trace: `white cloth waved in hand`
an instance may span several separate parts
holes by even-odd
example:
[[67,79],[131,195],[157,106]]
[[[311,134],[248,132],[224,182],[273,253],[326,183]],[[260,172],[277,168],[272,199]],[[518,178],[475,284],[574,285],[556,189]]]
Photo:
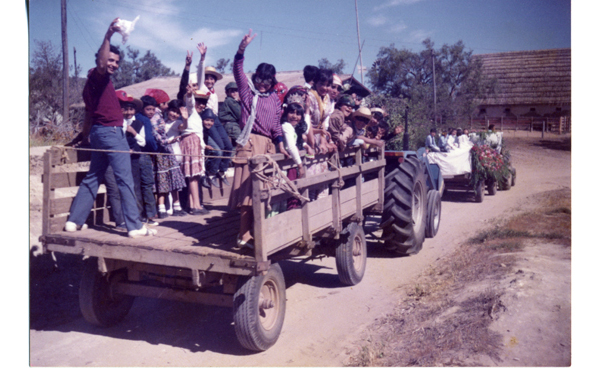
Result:
[[138,15],[133,21],[129,21],[125,20],[119,18],[119,19],[115,25],[119,28],[118,32],[122,35],[122,44],[125,44],[127,42],[129,35],[134,29],[135,24],[138,20],[141,17]]

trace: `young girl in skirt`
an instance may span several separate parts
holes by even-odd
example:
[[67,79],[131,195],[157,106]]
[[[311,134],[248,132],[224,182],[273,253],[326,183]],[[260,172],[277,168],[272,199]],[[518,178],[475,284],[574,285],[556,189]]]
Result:
[[189,213],[193,215],[206,214],[209,212],[202,206],[200,185],[201,177],[205,175],[204,154],[205,144],[203,140],[203,127],[201,118],[199,114],[205,109],[208,99],[208,95],[204,89],[196,90],[190,85],[188,85],[185,101],[188,117],[187,122],[183,122],[179,127],[181,134],[180,148],[183,157],[181,165],[182,172],[189,182],[189,188],[188,192],[189,200]]

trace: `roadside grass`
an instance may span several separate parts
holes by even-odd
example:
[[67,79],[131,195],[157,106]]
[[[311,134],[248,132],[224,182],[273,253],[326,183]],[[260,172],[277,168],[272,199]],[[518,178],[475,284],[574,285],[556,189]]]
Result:
[[503,293],[498,283],[506,274],[514,272],[511,268],[518,254],[530,240],[549,240],[570,248],[571,230],[571,198],[569,189],[541,193],[532,200],[538,205],[535,209],[514,216],[488,229],[483,230],[463,244],[453,253],[432,266],[419,277],[414,285],[400,287],[405,295],[392,312],[380,319],[367,330],[356,354],[350,357],[346,366],[480,366],[501,365],[500,354],[502,347],[502,336],[488,328],[505,310],[502,300]]

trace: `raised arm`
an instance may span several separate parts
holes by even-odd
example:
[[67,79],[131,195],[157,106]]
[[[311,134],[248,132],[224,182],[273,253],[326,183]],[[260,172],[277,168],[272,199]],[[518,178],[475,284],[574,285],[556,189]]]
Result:
[[204,84],[205,80],[205,75],[204,70],[205,68],[204,63],[207,50],[207,47],[203,44],[205,43],[200,43],[196,46],[199,51],[201,56],[197,69],[198,82],[198,86],[199,90]]
[[180,82],[179,89],[177,96],[178,100],[183,100],[189,81],[189,75],[190,67],[192,62],[193,52],[191,54],[188,50],[186,55],[184,71],[183,71]]
[[108,65],[108,61],[110,53],[110,40],[112,36],[115,32],[120,29],[115,25],[120,18],[115,18],[111,23],[106,33],[97,55],[96,64],[96,68],[99,74],[103,75],[106,73]]

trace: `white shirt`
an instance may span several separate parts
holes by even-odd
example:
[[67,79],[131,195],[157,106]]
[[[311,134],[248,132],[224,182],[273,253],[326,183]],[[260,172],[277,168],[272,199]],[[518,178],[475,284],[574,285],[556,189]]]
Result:
[[302,162],[298,149],[296,145],[297,137],[294,126],[288,122],[284,122],[282,125],[282,130],[284,135],[285,143],[285,147],[288,152],[292,157],[296,165],[300,165]]
[[[140,147],[145,147],[146,143],[145,136],[145,128],[143,124],[139,132],[137,133],[135,137],[134,137],[137,143]],[[123,127],[123,131],[125,135],[127,131],[127,126],[131,124],[133,122],[134,118],[132,118],[128,120],[124,118]]]

